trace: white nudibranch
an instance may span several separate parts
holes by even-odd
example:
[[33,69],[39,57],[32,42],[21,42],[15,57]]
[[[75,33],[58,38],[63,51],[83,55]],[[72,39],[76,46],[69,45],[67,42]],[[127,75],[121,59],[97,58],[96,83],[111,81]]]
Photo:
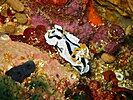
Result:
[[79,43],[79,39],[73,35],[66,31],[61,28],[63,27],[56,25],[54,25],[54,28],[47,31],[47,33],[45,35],[46,42],[50,45],[52,45],[56,47],[60,55],[74,67],[81,75],[88,72],[90,68],[89,63],[88,65],[90,57],[89,52],[89,50],[85,44]]

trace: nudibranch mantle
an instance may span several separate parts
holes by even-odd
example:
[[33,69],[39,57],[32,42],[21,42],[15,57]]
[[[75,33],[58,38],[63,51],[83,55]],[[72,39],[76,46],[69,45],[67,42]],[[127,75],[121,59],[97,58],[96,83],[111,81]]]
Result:
[[68,32],[64,30],[63,29],[62,27],[58,25],[54,25],[53,29],[48,30],[45,35],[46,42],[50,45],[52,45],[56,47],[60,55],[74,67],[81,75],[88,72],[90,68],[89,63],[88,65],[90,57],[89,52],[89,50],[85,44],[79,43],[80,40],[76,37]]

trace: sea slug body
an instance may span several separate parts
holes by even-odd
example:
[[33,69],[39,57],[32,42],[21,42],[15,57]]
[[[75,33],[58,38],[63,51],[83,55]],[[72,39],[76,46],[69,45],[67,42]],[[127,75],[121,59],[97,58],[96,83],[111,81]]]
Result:
[[90,68],[90,66],[88,65],[90,57],[89,54],[89,50],[85,44],[79,43],[79,39],[73,35],[66,31],[62,29],[62,27],[58,25],[54,25],[54,28],[47,31],[47,33],[45,35],[46,42],[50,45],[52,45],[56,47],[60,55],[73,66],[74,66],[74,67],[81,75],[88,72]]

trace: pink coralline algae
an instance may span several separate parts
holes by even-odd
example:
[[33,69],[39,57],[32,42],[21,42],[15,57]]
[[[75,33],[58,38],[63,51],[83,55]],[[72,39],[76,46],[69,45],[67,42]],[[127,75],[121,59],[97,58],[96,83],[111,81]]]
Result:
[[113,24],[107,23],[109,24],[106,24],[102,26],[101,25],[95,33],[92,39],[91,41],[90,39],[90,43],[96,44],[100,49],[100,46],[103,47],[103,51],[110,53],[114,53],[119,49],[122,42],[124,42],[124,38],[125,36],[124,31],[120,26]]
[[[46,6],[43,6],[46,4],[40,5],[44,7],[44,9],[40,9],[40,13],[44,16],[39,15],[39,13],[37,13],[37,6],[36,6],[31,3],[29,3],[29,6],[34,14],[32,15],[29,14],[29,12],[26,12],[29,16],[31,20],[33,28],[34,27],[36,27],[41,24],[42,25],[44,26],[47,31],[51,26],[52,26],[55,24],[62,26],[64,30],[65,30],[73,34],[77,37],[79,38],[81,43],[86,43],[87,45],[91,45],[92,43],[92,47],[93,47],[98,51],[97,49],[100,49],[100,52],[103,51],[110,53],[114,53],[120,48],[121,44],[124,40],[125,36],[124,31],[120,26],[113,24],[108,23],[104,23],[104,25],[98,26],[97,27],[90,24],[87,19],[87,15],[85,13],[83,15],[76,12],[80,11],[83,12],[84,12],[84,10],[79,4],[80,0],[76,1],[74,0],[74,1],[69,4],[68,3],[67,9],[64,9],[64,11],[60,10],[58,11],[56,7],[54,8],[50,8]],[[77,10],[71,7],[72,4],[76,4],[77,8],[78,6]],[[66,12],[72,12],[68,14]],[[69,11],[70,7],[72,9]],[[48,10],[50,9],[55,9],[53,10]],[[75,14],[75,15],[72,14],[76,13]],[[45,34],[45,33],[46,32],[42,33]],[[65,16],[68,15],[70,16]],[[41,45],[43,44],[38,44]],[[82,19],[81,17],[82,15]],[[97,51],[96,53],[98,53]],[[56,12],[53,12],[54,11]]]

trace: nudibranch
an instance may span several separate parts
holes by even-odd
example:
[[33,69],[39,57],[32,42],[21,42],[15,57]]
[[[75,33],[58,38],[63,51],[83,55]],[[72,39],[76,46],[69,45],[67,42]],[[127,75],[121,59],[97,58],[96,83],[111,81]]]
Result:
[[46,42],[50,45],[56,46],[55,47],[58,51],[60,55],[74,67],[81,75],[88,72],[90,68],[89,63],[88,65],[90,57],[89,52],[89,50],[85,44],[79,43],[80,40],[76,37],[63,29],[62,27],[58,25],[54,25],[53,29],[48,30],[45,35]]

